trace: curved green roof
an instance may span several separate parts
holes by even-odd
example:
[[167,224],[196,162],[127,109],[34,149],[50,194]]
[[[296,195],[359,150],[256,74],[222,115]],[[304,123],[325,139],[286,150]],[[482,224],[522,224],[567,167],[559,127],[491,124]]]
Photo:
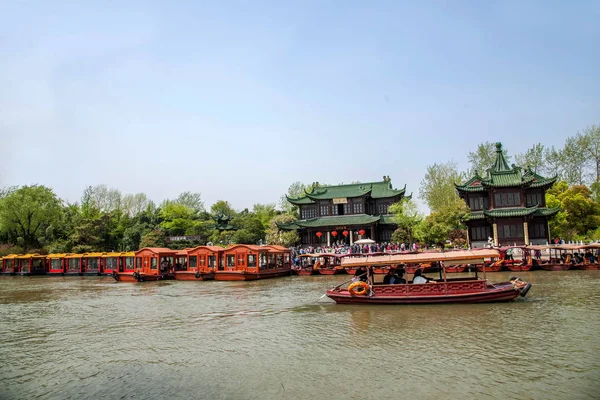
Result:
[[524,216],[539,217],[547,217],[555,215],[561,208],[541,208],[537,206],[533,207],[520,207],[502,208],[498,208],[491,210],[475,211],[471,212],[469,220],[474,220],[485,219],[486,217],[495,218],[526,217]]
[[305,195],[295,198],[286,197],[289,202],[296,205],[314,204],[316,200],[330,200],[336,198],[351,198],[360,197],[369,194],[373,199],[395,197],[404,195],[406,190],[406,186],[402,189],[398,190],[393,188],[389,177],[384,177],[384,180],[380,182],[374,182],[338,185],[332,186],[322,186],[314,185],[303,194]]
[[514,165],[510,168],[504,156],[501,143],[496,143],[496,158],[494,164],[487,171],[486,176],[482,178],[477,174],[462,185],[454,185],[459,192],[480,192],[487,191],[487,188],[498,188],[524,186],[534,188],[551,186],[556,181],[556,177],[552,178],[545,178],[534,173],[528,168],[524,173],[521,168]]

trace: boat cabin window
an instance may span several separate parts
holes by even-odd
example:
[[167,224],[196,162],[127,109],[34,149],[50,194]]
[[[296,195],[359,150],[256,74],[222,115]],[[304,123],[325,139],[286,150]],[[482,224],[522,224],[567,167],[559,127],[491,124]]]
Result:
[[79,271],[80,269],[80,259],[78,258],[71,258],[73,259],[68,259],[68,270],[71,271]]
[[107,257],[109,258],[105,258],[105,268],[107,269],[116,270],[118,267],[118,259],[115,257]]
[[90,270],[98,270],[98,259],[96,258],[91,258],[87,260],[87,269]]
[[189,259],[189,268],[196,268],[197,266],[197,256],[190,256]]
[[[216,256],[208,256],[208,266],[211,268],[215,268],[216,266]],[[204,257],[205,256],[201,256],[201,261],[203,264]]]
[[276,263],[277,267],[282,267],[283,265],[283,255],[279,254],[276,257]]
[[151,268],[152,270],[156,270],[158,266],[158,261],[157,257],[152,257],[151,260]]
[[136,268],[141,269],[143,268],[142,257],[136,257]]
[[290,255],[289,253],[285,253],[284,256],[284,262],[285,264],[289,264],[290,260]]
[[226,266],[229,267],[235,267],[235,255],[227,255],[226,258]]
[[247,263],[248,267],[256,267],[256,256],[252,254],[249,254],[248,257],[248,261]]
[[266,268],[267,266],[267,254],[265,253],[260,253],[259,258],[259,262],[260,268]]
[[126,269],[132,269],[133,265],[134,257],[125,257],[125,261]]
[[61,259],[52,259],[51,262],[51,268],[55,270],[61,269]]
[[28,272],[29,262],[29,260],[20,260],[20,268],[21,272]]

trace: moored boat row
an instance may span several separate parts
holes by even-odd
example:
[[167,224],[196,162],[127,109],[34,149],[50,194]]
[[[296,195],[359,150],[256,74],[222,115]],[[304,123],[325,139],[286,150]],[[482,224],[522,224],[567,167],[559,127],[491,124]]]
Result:
[[240,244],[226,248],[215,246],[199,246],[193,249],[175,250],[164,248],[146,248],[133,252],[110,253],[60,254],[41,255],[37,254],[17,255],[10,255],[0,259],[0,273],[7,275],[60,275],[64,276],[75,275],[111,275],[119,282],[138,282],[170,279],[183,280],[254,280],[289,275],[291,271],[291,261],[290,250],[281,246],[260,246]]

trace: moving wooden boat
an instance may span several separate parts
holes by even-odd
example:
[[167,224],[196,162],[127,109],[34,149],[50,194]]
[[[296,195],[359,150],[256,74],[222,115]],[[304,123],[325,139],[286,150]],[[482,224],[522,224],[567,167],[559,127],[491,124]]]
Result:
[[218,246],[199,246],[195,248],[187,250],[187,263],[178,269],[176,269],[174,274],[176,280],[198,280],[196,281],[210,280],[214,279],[214,270],[216,269],[217,263],[224,249]]
[[144,248],[135,252],[136,265],[133,271],[129,270],[113,272],[113,276],[117,281],[128,282],[139,282],[165,280],[170,279],[174,279],[174,264],[177,251],[166,248]]
[[[475,303],[505,301],[512,300],[520,295],[525,297],[532,284],[523,281],[515,276],[508,281],[492,284],[487,281],[484,268],[483,278],[479,278],[476,273],[475,277],[457,278],[447,278],[444,270],[447,265],[478,264],[485,265],[487,260],[498,260],[500,251],[492,249],[481,249],[476,250],[453,251],[444,253],[426,253],[367,257],[367,260],[345,259],[341,262],[347,266],[358,263],[369,266],[367,282],[354,282],[345,288],[343,284],[326,291],[326,295],[337,303],[348,304],[423,304],[446,303]],[[377,265],[396,265],[421,263],[440,262],[442,278],[438,280],[432,280],[427,283],[413,283],[388,285],[374,283],[374,274],[370,271]]]
[[291,273],[291,254],[289,249],[281,246],[262,246],[239,244],[224,250],[222,254],[223,264],[219,263],[216,271],[214,271],[214,279],[232,281],[265,279],[288,275]]

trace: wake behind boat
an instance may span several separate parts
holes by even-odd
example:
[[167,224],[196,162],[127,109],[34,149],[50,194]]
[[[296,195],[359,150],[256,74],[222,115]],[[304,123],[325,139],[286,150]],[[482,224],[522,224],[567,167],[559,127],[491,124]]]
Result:
[[[342,260],[342,265],[347,266],[359,265],[366,266],[367,282],[355,282],[342,289],[343,284],[326,291],[327,296],[340,304],[424,304],[447,303],[476,303],[510,301],[520,295],[525,296],[532,285],[515,276],[508,281],[493,284],[487,281],[484,268],[482,279],[476,275],[472,277],[447,278],[445,271],[446,266],[466,264],[485,264],[486,259],[499,259],[499,251],[494,249],[481,249],[477,250],[452,251],[443,253],[428,253],[366,256],[362,258],[346,258]],[[375,283],[372,268],[380,266],[389,266],[393,268],[400,268],[404,265],[416,263],[438,263],[441,268],[439,280],[430,280],[426,283],[384,284]]]

